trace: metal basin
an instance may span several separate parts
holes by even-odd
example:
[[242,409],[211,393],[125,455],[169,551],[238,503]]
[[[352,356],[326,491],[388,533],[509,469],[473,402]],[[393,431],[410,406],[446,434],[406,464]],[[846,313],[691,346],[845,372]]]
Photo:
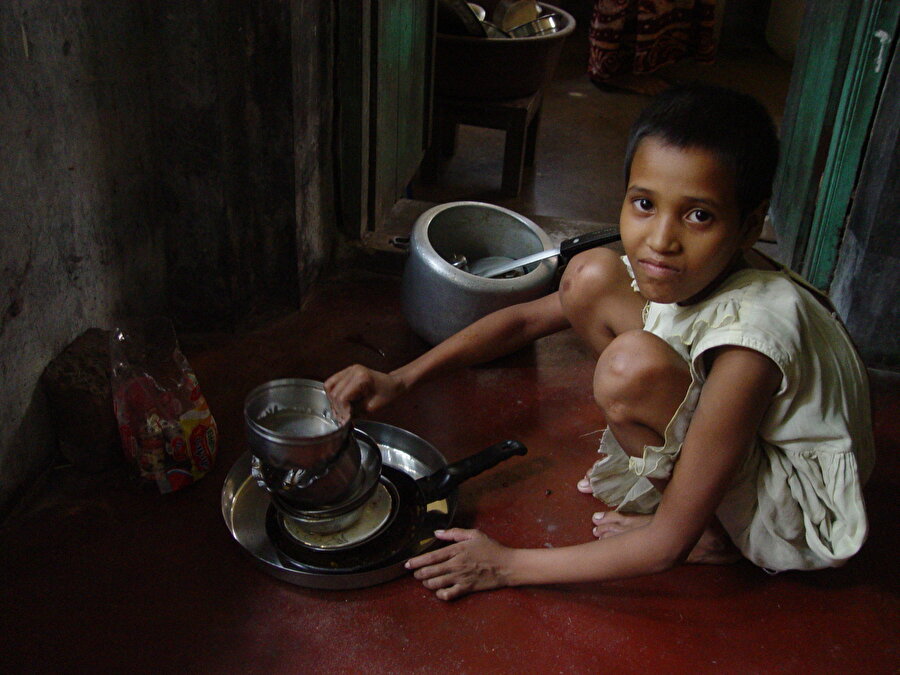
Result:
[[463,201],[443,204],[428,210],[416,220],[410,240],[410,254],[405,266],[402,283],[402,303],[404,316],[413,330],[428,343],[437,344],[487,314],[510,305],[535,299],[544,295],[551,289],[556,269],[555,258],[530,265],[520,277],[491,279],[475,275],[454,266],[451,261],[462,255],[473,265],[482,259],[495,256],[516,259],[554,247],[547,234],[529,219],[508,209],[486,203]]
[[575,30],[575,20],[568,11],[540,2],[543,14],[556,14],[556,30],[545,34],[516,38],[437,34],[435,48],[435,90],[438,95],[455,98],[486,100],[514,99],[529,96],[540,90],[552,80],[565,40]]
[[267,382],[252,390],[246,397],[244,410],[245,426],[249,448],[258,461],[256,475],[274,495],[301,508],[322,507],[343,503],[359,489],[361,458],[360,447],[352,437],[349,410],[334,410],[321,382],[296,378],[287,378]]

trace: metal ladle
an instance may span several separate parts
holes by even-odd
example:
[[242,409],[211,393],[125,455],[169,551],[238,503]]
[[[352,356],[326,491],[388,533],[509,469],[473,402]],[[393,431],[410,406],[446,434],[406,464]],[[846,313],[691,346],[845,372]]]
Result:
[[[506,256],[489,256],[475,260],[470,266],[465,255],[459,254],[454,254],[451,259],[451,264],[455,267],[476,276],[488,276],[484,273],[501,266],[508,267],[508,263],[513,263],[514,259]],[[524,267],[514,267],[516,268],[506,270],[501,274],[496,275],[496,278],[515,278],[524,275]]]

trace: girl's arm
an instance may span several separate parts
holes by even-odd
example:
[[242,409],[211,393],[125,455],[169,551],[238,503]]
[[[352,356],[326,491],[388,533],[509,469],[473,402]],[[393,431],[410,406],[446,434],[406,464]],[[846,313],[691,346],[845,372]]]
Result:
[[740,464],[755,441],[758,428],[781,379],[781,372],[771,360],[757,352],[737,347],[725,347],[717,350],[680,455],[656,513],[643,525],[614,536],[579,545],[554,549],[509,549],[474,530],[452,530],[438,536],[457,543],[410,560],[407,567],[417,570],[415,576],[442,599],[452,599],[470,592],[503,586],[614,580],[662,571],[684,561],[714,517],[715,511]]
[[556,292],[533,301],[514,305],[494,312],[473,323],[408,364],[388,373],[381,373],[357,364],[344,369],[326,380],[325,387],[331,397],[339,403],[358,403],[368,412],[375,411],[418,384],[452,370],[488,361],[513,352],[541,337],[567,328],[569,324],[563,313],[558,294]]

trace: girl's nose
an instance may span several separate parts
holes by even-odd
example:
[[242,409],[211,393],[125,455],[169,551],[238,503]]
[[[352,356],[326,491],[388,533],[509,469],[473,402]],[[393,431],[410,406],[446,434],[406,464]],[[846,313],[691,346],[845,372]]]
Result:
[[677,234],[677,219],[664,215],[660,215],[654,222],[648,237],[648,245],[655,251],[662,253],[668,253],[677,252],[679,245]]

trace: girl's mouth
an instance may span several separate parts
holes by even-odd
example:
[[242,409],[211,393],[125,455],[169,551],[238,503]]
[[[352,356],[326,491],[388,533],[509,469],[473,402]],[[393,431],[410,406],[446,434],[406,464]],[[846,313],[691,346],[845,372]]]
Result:
[[650,259],[642,259],[638,261],[644,271],[649,277],[657,279],[669,279],[679,274],[679,270],[658,260]]

